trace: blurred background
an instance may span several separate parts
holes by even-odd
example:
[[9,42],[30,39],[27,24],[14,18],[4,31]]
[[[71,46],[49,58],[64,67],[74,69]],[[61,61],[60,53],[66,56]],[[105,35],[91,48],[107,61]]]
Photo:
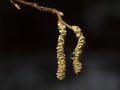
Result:
[[74,34],[71,30],[67,29],[68,33],[66,39],[65,51],[67,60],[67,72],[66,78],[62,81],[57,80],[55,75],[57,66],[56,52],[57,38],[59,34],[57,28],[57,16],[50,13],[38,11],[30,7],[19,4],[23,10],[19,11],[7,0],[0,0],[0,59],[0,90],[120,90],[120,1],[118,0],[73,0],[30,0],[27,1],[35,1],[44,6],[53,7],[64,12],[65,16],[62,18],[71,25],[77,25],[81,27],[83,33],[86,38],[86,42],[84,50],[81,61],[83,63],[83,67],[82,71],[79,75],[75,76],[72,67],[72,63],[69,57],[75,46],[77,42]]

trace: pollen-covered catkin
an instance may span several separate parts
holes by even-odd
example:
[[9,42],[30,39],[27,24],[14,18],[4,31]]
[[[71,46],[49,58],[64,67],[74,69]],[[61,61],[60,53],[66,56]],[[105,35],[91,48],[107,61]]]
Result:
[[59,80],[63,80],[65,76],[66,70],[66,64],[64,50],[64,46],[65,40],[64,39],[66,35],[66,30],[65,30],[66,28],[67,27],[59,22],[58,23],[58,27],[60,35],[59,35],[58,39],[58,43],[56,49],[57,49],[57,53],[58,65],[56,76]]
[[82,33],[80,28],[77,26],[72,26],[72,29],[76,35],[77,39],[78,37],[78,42],[76,48],[74,50],[74,54],[72,58],[71,58],[73,61],[73,66],[75,74],[77,74],[81,71],[82,65],[82,64],[79,60],[81,56],[82,50],[84,46],[85,42],[85,38]]

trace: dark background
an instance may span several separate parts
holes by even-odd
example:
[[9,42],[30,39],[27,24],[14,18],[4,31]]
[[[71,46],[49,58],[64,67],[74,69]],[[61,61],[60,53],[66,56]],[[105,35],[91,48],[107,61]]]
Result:
[[22,9],[23,10],[19,11],[7,0],[0,0],[0,90],[120,90],[120,1],[118,0],[109,1],[105,0],[27,0],[30,1],[35,1],[44,6],[53,7],[63,11],[65,15],[63,19],[70,24],[77,25],[81,27],[83,33],[86,38],[86,43],[82,57],[83,68],[81,74],[76,76],[73,72],[72,63],[69,57],[75,46],[77,41],[74,34],[71,30],[67,29],[68,30],[68,34],[66,38],[66,42],[65,49],[67,60],[67,75],[65,80],[61,81],[57,80],[55,76],[57,66],[56,51],[57,38],[59,34],[57,28],[57,20],[56,15],[50,14],[52,13],[42,12],[38,11],[30,7],[26,6],[20,4]]

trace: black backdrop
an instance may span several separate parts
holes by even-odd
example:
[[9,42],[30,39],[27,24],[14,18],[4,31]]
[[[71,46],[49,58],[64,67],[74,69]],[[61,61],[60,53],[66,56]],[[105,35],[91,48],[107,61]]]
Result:
[[52,0],[27,0],[30,1],[38,1],[40,5],[42,5],[56,8],[64,12],[65,16],[64,15],[63,19],[70,24],[74,24],[80,26],[86,38],[86,43],[84,51],[82,57],[83,68],[81,74],[76,76],[74,75],[72,66],[71,61],[69,58],[70,54],[75,46],[76,44],[76,39],[72,31],[68,30],[68,34],[66,38],[66,43],[65,48],[66,46],[67,60],[67,76],[64,81],[60,81],[56,79],[55,75],[57,66],[56,51],[57,38],[59,34],[57,28],[57,20],[56,16],[50,13],[44,12],[40,12],[32,8],[27,6],[21,5],[22,10],[20,11],[16,10],[12,4],[7,0],[0,0],[0,90],[120,90],[120,39],[120,1],[94,0]]

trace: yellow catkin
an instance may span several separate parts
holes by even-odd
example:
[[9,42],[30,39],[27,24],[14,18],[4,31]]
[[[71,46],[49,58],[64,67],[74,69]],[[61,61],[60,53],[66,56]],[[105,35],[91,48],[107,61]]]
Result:
[[78,42],[76,48],[74,50],[74,54],[72,58],[71,58],[73,61],[73,66],[75,74],[77,74],[81,71],[82,65],[82,64],[79,60],[81,56],[83,45],[84,47],[85,42],[85,38],[82,33],[80,28],[77,26],[72,26],[72,29],[76,35],[77,39],[78,37]]
[[59,22],[58,23],[58,27],[60,35],[59,35],[58,39],[58,43],[56,49],[57,49],[57,53],[58,65],[56,76],[59,80],[63,80],[65,76],[66,70],[66,64],[64,50],[64,46],[65,40],[64,39],[66,35],[66,30],[64,29],[66,29],[65,25],[64,25]]

